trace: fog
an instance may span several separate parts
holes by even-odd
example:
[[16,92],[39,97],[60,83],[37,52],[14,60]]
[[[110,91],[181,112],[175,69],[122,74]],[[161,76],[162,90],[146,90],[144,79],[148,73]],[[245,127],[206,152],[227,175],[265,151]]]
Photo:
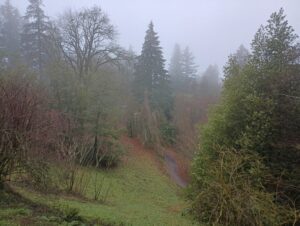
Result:
[[[299,15],[300,4],[299,0],[219,0],[130,0],[126,1],[114,0],[44,0],[45,10],[50,17],[54,18],[69,8],[78,9],[95,5],[100,5],[109,16],[119,33],[118,40],[121,45],[127,49],[130,45],[136,53],[140,53],[141,48],[147,26],[151,20],[154,22],[155,30],[158,32],[166,60],[169,60],[171,54],[175,43],[179,43],[183,47],[188,45],[195,56],[200,70],[203,71],[210,64],[217,64],[221,70],[229,54],[235,51],[240,44],[244,44],[248,48],[255,33],[261,24],[267,20],[272,12],[278,11],[280,7],[283,7],[290,23],[298,34],[300,33],[300,13]],[[28,4],[26,0],[12,0],[12,3],[19,8],[23,14]],[[2,4],[5,0],[1,0]]]

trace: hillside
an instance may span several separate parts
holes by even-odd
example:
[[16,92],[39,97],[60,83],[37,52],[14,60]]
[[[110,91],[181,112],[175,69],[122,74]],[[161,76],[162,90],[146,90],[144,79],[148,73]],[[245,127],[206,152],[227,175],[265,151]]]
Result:
[[49,215],[49,210],[42,212],[37,212],[36,209],[32,208],[33,204],[51,209],[58,209],[64,213],[69,212],[74,208],[78,210],[78,215],[91,222],[93,220],[98,219],[99,225],[131,225],[135,226],[158,225],[169,225],[176,226],[193,225],[192,221],[186,216],[182,216],[185,208],[185,203],[182,196],[183,190],[167,175],[167,171],[163,163],[163,158],[160,159],[149,150],[142,149],[142,146],[135,140],[124,138],[122,142],[127,146],[128,151],[119,168],[107,172],[91,169],[84,169],[85,173],[85,179],[91,178],[96,174],[104,187],[103,191],[107,194],[106,200],[99,202],[93,201],[93,185],[87,187],[86,198],[82,198],[75,196],[62,196],[39,193],[33,190],[18,186],[12,186],[14,190],[32,203],[29,205],[21,204],[13,206],[9,208],[2,206],[0,210],[0,225],[64,225],[55,221],[55,217]]

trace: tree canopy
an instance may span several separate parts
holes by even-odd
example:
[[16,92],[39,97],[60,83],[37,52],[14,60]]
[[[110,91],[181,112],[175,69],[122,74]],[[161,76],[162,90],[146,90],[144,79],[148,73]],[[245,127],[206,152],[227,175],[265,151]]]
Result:
[[[261,224],[281,225],[284,221],[292,222],[296,220],[290,211],[294,207],[299,208],[300,204],[298,199],[300,190],[299,171],[300,151],[299,147],[300,103],[298,98],[300,94],[300,69],[299,65],[300,51],[297,36],[285,17],[283,9],[272,14],[266,25],[261,27],[256,34],[252,43],[252,55],[241,54],[241,47],[238,53],[231,57],[225,69],[225,75],[224,88],[220,105],[213,112],[208,123],[201,133],[201,144],[199,152],[194,161],[192,190],[191,194],[197,216],[208,221],[225,225],[239,224],[246,225],[252,225],[253,216],[246,220],[247,216],[253,211],[270,211],[263,214],[264,218],[258,219]],[[225,209],[218,204],[204,207],[207,203],[204,196],[219,198],[225,201],[226,197],[237,202],[232,206]],[[262,202],[259,203],[252,202],[249,207],[245,206],[241,207],[243,200],[235,199],[233,189],[241,195],[246,197],[249,189]],[[234,182],[230,180],[234,177],[232,167],[236,167],[241,176],[244,171],[248,174],[248,179],[236,178]],[[266,205],[268,197],[274,196],[273,204],[268,204],[269,209],[261,209],[261,206]],[[253,173],[259,172],[263,170],[259,176],[260,180],[258,188]],[[206,218],[213,209],[218,209],[210,219]],[[240,214],[242,210],[245,217],[240,221],[236,217]],[[218,189],[220,196],[211,194],[214,189]],[[242,184],[247,183],[247,180],[254,183],[244,188]],[[272,210],[278,216],[273,223]],[[223,156],[226,155],[234,155],[230,160]],[[195,198],[201,193],[203,198]],[[243,161],[247,160],[240,165],[239,161]],[[202,213],[196,212],[206,209]],[[238,158],[236,162],[231,159]],[[247,60],[242,60],[245,55]],[[259,198],[260,194],[265,198]],[[258,163],[263,166],[254,165]],[[219,168],[216,164],[221,164]],[[229,179],[228,175],[232,174]]]

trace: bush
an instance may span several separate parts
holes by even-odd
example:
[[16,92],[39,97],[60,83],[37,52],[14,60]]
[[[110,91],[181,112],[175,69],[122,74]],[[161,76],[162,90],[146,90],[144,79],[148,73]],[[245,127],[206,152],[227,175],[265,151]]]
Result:
[[193,183],[189,191],[189,197],[192,202],[190,210],[197,219],[202,222],[206,222],[210,225],[220,225],[224,226],[241,225],[245,226],[268,225],[283,225],[294,222],[300,217],[299,213],[291,207],[279,205],[274,201],[276,194],[270,193],[264,188],[263,183],[271,178],[269,171],[264,165],[262,159],[256,154],[248,152],[238,152],[234,150],[224,150],[220,149],[216,158],[203,153],[199,154],[193,166],[194,170]]
[[[260,28],[256,34],[252,43],[252,54],[246,64],[240,66],[238,54],[231,56],[225,70],[224,88],[222,94],[222,100],[201,135],[201,149],[194,166],[194,181],[191,194],[195,199],[192,209],[198,218],[215,224],[232,225],[299,225],[300,195],[299,165],[300,157],[299,140],[300,122],[300,103],[298,99],[300,95],[299,64],[300,51],[293,28],[289,26],[282,9],[277,13],[272,13],[267,25]],[[214,200],[213,204],[209,204],[210,200]],[[238,150],[235,154],[231,150]],[[260,175],[255,174],[260,171]],[[256,179],[260,179],[259,184]]]
[[102,168],[107,168],[116,167],[119,163],[125,151],[124,150],[123,146],[116,140],[107,140],[103,142],[100,148],[101,150],[100,154],[101,156],[99,159],[98,166]]
[[163,123],[165,124],[162,124],[160,128],[161,134],[161,136],[164,142],[168,144],[172,145],[176,143],[177,134],[177,130],[176,130],[175,126],[171,125],[173,124],[167,123]]
[[67,222],[81,221],[83,220],[81,216],[79,214],[79,210],[75,208],[71,208],[67,206],[63,210],[63,220]]
[[94,145],[86,145],[86,148],[82,149],[82,151],[79,151],[77,156],[79,165],[88,166],[90,165],[93,166],[100,168],[110,168],[118,166],[119,163],[124,153],[125,152],[123,147],[120,143],[117,138],[109,136],[107,137],[97,137],[97,142],[94,143]]
[[49,160],[57,158],[59,154],[58,151],[59,144],[64,134],[69,123],[66,123],[66,118],[58,111],[49,109],[49,99],[44,90],[30,74],[25,69],[17,69],[9,71],[5,71],[3,75],[0,75],[0,185],[9,178],[12,173],[19,173],[25,170],[29,179],[31,184],[42,189],[49,188],[50,179],[48,175],[48,169],[45,160]]
[[42,191],[49,191],[53,188],[52,183],[52,179],[50,175],[49,169],[49,165],[47,163],[40,161],[35,160],[31,160],[27,162],[26,162],[23,168],[24,168],[26,175],[27,178],[25,182],[27,182],[36,189]]
[[44,101],[43,96],[39,91],[40,91],[28,77],[26,78],[22,77],[25,72],[21,71],[16,71],[0,77],[0,183],[22,164],[21,163],[26,161],[30,153],[34,151],[33,145],[38,144],[41,137],[42,131],[46,131],[47,125],[40,120],[45,114],[45,110],[43,106]]

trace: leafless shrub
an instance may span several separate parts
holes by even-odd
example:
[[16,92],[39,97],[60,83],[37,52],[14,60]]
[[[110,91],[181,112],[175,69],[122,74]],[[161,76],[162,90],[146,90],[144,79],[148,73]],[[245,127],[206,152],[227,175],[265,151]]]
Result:
[[37,144],[41,144],[41,137],[47,126],[47,124],[40,119],[45,116],[44,100],[43,92],[40,92],[28,78],[25,78],[13,73],[5,77],[1,77],[0,88],[0,181],[4,181],[7,176],[15,169],[22,166],[23,163],[27,161],[30,155],[34,155],[32,152],[37,150],[42,151],[37,146]]
[[1,75],[0,80],[0,183],[6,181],[11,173],[18,173],[18,179],[22,180],[36,186],[40,186],[42,189],[49,188],[50,178],[48,174],[49,168],[46,163],[57,158],[57,146],[64,137],[68,127],[68,118],[59,112],[48,108],[50,101],[42,87],[37,84],[35,79],[23,69],[12,71],[7,71],[5,75]]
[[87,152],[89,145],[83,139],[73,137],[64,140],[60,140],[59,144],[57,146],[57,152],[58,166],[61,170],[59,172],[60,175],[58,177],[61,179],[57,182],[60,184],[65,184],[64,188],[68,193],[72,193],[84,196],[89,183],[89,178],[86,171],[82,168],[81,161],[81,157],[80,159],[81,154]]
[[145,93],[144,103],[140,110],[133,114],[133,116],[129,121],[128,129],[131,136],[136,137],[137,137],[142,141],[145,146],[154,147],[158,147],[161,145],[160,130],[160,120],[161,118],[159,113],[151,110],[149,99],[147,93]]

